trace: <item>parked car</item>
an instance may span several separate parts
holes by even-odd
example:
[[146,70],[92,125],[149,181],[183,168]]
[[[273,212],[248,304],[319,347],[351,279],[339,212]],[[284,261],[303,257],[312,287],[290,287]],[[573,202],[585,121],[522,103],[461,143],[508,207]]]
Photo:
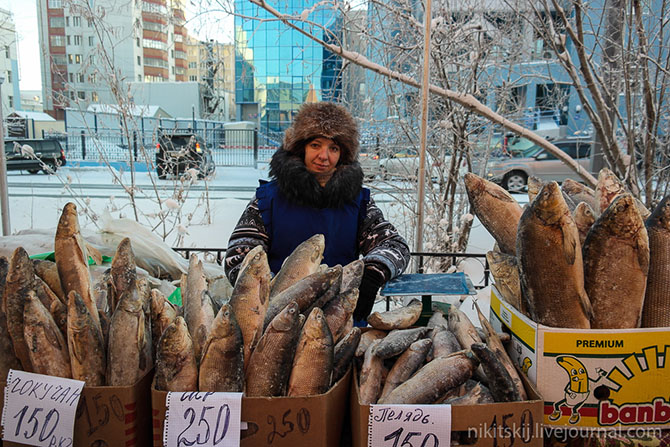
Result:
[[36,174],[41,170],[45,173],[56,171],[60,167],[66,165],[66,158],[65,153],[59,141],[50,139],[23,139],[9,138],[5,140],[5,153],[7,170],[26,170],[32,174]]
[[159,133],[157,146],[156,159],[156,164],[157,174],[159,179],[166,179],[168,174],[178,175],[185,172],[189,169],[194,168],[198,170],[198,177],[202,178],[216,171],[211,149],[206,144],[203,138],[190,131],[182,131],[184,132]]
[[[507,156],[491,159],[487,167],[487,178],[499,184],[509,191],[514,192],[523,191],[527,185],[528,176],[535,176],[545,182],[552,181],[562,182],[568,178],[579,180],[578,175],[567,165],[545,149],[537,146],[526,149],[521,156]],[[591,173],[592,161],[592,141],[581,139],[567,139],[551,142],[556,146],[578,162],[583,167]]]
[[358,159],[366,179],[373,179],[380,174],[380,157],[378,153],[370,152],[363,148],[361,148]]

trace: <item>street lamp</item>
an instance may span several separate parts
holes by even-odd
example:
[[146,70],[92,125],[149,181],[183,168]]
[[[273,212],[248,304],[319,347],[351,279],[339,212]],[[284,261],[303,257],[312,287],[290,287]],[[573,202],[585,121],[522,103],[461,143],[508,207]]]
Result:
[[8,193],[7,181],[6,160],[4,136],[4,126],[2,96],[1,85],[4,83],[5,77],[0,75],[0,209],[2,220],[2,232],[3,236],[8,236],[11,232],[10,225]]

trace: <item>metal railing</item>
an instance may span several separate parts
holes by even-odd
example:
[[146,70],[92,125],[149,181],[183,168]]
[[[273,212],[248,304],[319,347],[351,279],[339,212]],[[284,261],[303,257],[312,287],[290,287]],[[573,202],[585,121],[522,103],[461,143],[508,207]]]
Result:
[[[419,269],[420,274],[423,264],[424,257],[442,257],[451,258],[453,265],[456,265],[459,258],[471,258],[483,260],[484,273],[483,284],[474,284],[475,289],[482,289],[488,286],[490,281],[490,268],[485,254],[473,253],[437,252],[439,253],[427,252],[411,252],[410,255],[414,257],[418,257]],[[202,253],[215,254],[217,263],[222,264],[227,248],[217,248],[173,247],[173,250],[179,253],[187,259],[190,258],[191,253]]]
[[[117,130],[102,129],[95,131],[83,128],[69,128],[65,135],[60,141],[66,152],[66,159],[74,161],[118,161],[153,162],[155,158],[157,141],[157,131],[135,130],[127,135]],[[268,162],[279,146],[275,136],[271,136],[260,134],[254,129],[209,129],[189,129],[187,130],[203,138],[207,146],[211,149],[214,162],[217,166],[255,166],[260,162]]]

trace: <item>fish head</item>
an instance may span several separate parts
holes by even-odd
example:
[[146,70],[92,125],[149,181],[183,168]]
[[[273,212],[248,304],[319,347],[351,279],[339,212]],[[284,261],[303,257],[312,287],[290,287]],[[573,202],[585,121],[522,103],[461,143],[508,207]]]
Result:
[[56,237],[70,237],[80,232],[80,229],[78,221],[78,213],[76,205],[72,202],[68,202],[64,207],[57,226]]
[[237,324],[234,313],[231,306],[228,304],[224,304],[219,310],[212,325],[211,331],[220,337],[227,337],[235,333],[235,328]]
[[299,316],[300,314],[298,305],[296,301],[291,301],[272,321],[270,324],[275,331],[282,332],[286,332],[292,330],[296,325],[299,320]]
[[239,277],[241,276],[242,269],[250,269],[249,272],[259,277],[268,277],[268,281],[271,274],[269,265],[267,255],[262,246],[258,245],[248,252],[242,264]]
[[605,210],[615,197],[625,192],[626,189],[624,185],[619,179],[614,172],[607,168],[603,168],[599,173],[596,191],[597,200],[600,207],[599,213]]
[[661,200],[661,201],[655,208],[651,215],[647,220],[647,227],[653,227],[662,228],[666,230],[670,231],[670,194]]
[[550,182],[545,185],[542,188],[535,199],[530,206],[533,210],[534,214],[547,224],[551,224],[556,222],[564,216],[569,210],[557,182]]
[[544,184],[542,180],[534,176],[530,176],[527,181],[528,195],[531,201],[539,192]]
[[324,337],[324,326],[327,330],[328,327],[325,316],[322,309],[316,306],[310,313],[305,322],[303,328],[303,332],[307,337],[311,339],[316,339]]
[[580,202],[575,209],[574,214],[577,221],[577,216],[580,221],[593,223],[595,220],[595,214],[593,210],[590,205],[585,202]]
[[643,225],[643,222],[632,195],[626,193],[616,197],[606,209],[600,217],[600,224],[609,230],[610,234],[616,235],[620,237],[628,237],[638,232]]
[[315,265],[320,263],[323,257],[323,252],[325,248],[325,236],[322,234],[315,234],[307,240],[301,244],[296,250],[304,250],[306,255],[310,262],[314,263]]
[[580,360],[570,356],[559,356],[556,361],[558,365],[564,369],[568,373],[570,390],[574,392],[584,392],[588,391],[588,375],[586,368]]
[[130,239],[126,237],[122,239],[122,240],[118,245],[112,261],[112,270],[133,270],[134,272],[136,266],[135,261],[134,253],[133,253]]
[[164,331],[159,340],[159,349],[164,352],[171,354],[174,354],[179,352],[192,343],[186,322],[182,316],[178,316]]
[[33,283],[35,274],[33,263],[25,249],[20,246],[15,249],[10,258],[8,269],[8,279],[13,278],[18,279],[18,278],[29,283]]
[[583,185],[580,183],[572,179],[568,179],[570,178],[564,180],[561,186],[561,189],[568,194],[573,194],[578,193],[583,191]]

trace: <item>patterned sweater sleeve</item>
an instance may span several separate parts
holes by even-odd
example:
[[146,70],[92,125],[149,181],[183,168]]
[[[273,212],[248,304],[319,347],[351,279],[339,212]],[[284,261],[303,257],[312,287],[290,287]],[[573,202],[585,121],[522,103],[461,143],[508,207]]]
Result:
[[258,245],[262,245],[264,249],[267,253],[269,245],[269,237],[266,231],[258,206],[258,202],[255,196],[246,207],[231,235],[228,245],[224,261],[224,270],[226,275],[232,284],[235,284],[242,262],[249,251]]
[[391,223],[386,220],[382,212],[371,197],[367,207],[367,211],[362,221],[359,233],[358,247],[366,266],[370,265],[383,274],[385,281],[395,278],[403,272],[407,266],[410,258],[410,252],[408,244]]

